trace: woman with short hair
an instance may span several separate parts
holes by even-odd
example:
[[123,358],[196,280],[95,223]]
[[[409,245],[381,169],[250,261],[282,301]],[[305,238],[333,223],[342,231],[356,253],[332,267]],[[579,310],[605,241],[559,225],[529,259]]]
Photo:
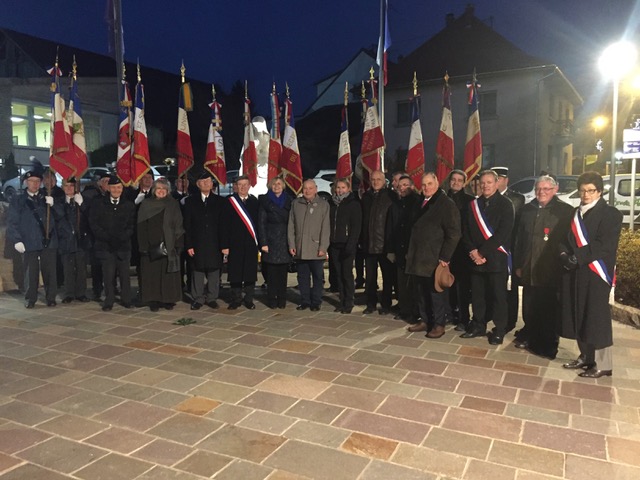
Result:
[[182,293],[180,274],[180,252],[183,247],[183,221],[179,204],[170,194],[170,184],[163,177],[153,182],[152,196],[140,204],[137,222],[137,239],[141,257],[140,272],[140,289],[141,301],[149,306],[150,310],[154,312],[158,311],[160,307],[170,310],[181,299]]

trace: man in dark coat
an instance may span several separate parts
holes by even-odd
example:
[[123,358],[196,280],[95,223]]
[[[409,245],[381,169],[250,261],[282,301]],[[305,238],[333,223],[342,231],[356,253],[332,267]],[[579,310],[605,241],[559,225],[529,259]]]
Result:
[[[449,302],[456,325],[455,331],[465,331],[470,321],[470,316],[469,309],[471,302],[471,285],[470,281],[471,269],[473,264],[464,248],[463,242],[459,242],[453,255],[450,264],[450,269],[455,278],[454,284],[449,290]],[[461,227],[470,212],[469,211],[470,202],[474,200],[474,196],[467,193],[464,188],[466,182],[467,176],[465,172],[461,170],[453,170],[449,176],[449,189],[447,193],[448,197],[452,199],[456,206],[459,212],[461,221]]]
[[37,294],[40,272],[43,278],[47,306],[52,307],[56,305],[57,278],[56,267],[56,262],[58,239],[55,226],[57,221],[62,215],[62,205],[58,203],[54,204],[53,196],[43,195],[39,190],[44,173],[39,169],[35,168],[25,174],[23,180],[26,184],[26,190],[13,198],[8,212],[7,225],[7,237],[14,245],[15,250],[23,255],[23,260],[25,284],[25,308],[34,308],[37,298]]
[[473,318],[462,338],[472,338],[486,335],[487,311],[493,312],[494,330],[489,336],[489,343],[493,345],[502,344],[507,327],[507,279],[510,261],[510,253],[508,249],[511,241],[514,218],[513,206],[510,200],[499,193],[497,189],[497,174],[489,169],[480,173],[481,196],[470,203],[471,212],[463,225],[463,240],[465,248],[474,264],[472,268],[471,279]]
[[[190,268],[192,273],[191,286],[192,303],[191,310],[198,310],[205,304],[214,309],[218,308],[217,299],[219,294],[220,272],[222,265],[222,255],[220,243],[222,224],[222,217],[225,207],[225,200],[213,193],[213,178],[210,173],[205,171],[199,178],[196,183],[200,193],[185,198],[184,207],[185,249],[189,258]],[[205,277],[208,282],[205,289]]]
[[371,187],[362,197],[363,222],[361,233],[361,243],[365,257],[365,276],[366,280],[365,291],[367,305],[363,313],[368,315],[376,310],[378,300],[377,289],[378,269],[379,265],[382,274],[383,286],[380,302],[381,307],[379,311],[381,315],[388,314],[391,308],[394,273],[393,265],[386,256],[385,241],[386,222],[388,211],[393,201],[392,193],[385,185],[386,181],[383,172],[375,171],[370,174]]
[[120,281],[121,293],[121,303],[126,308],[131,308],[131,288],[129,271],[132,243],[131,238],[134,232],[135,218],[135,204],[122,196],[123,186],[118,177],[112,176],[109,181],[109,195],[96,200],[91,209],[90,226],[95,238],[94,246],[97,258],[101,261],[102,265],[105,293],[105,299],[102,307],[103,311],[111,311],[115,300],[115,278],[117,273]]
[[70,303],[74,298],[82,302],[90,301],[86,294],[86,272],[88,251],[91,245],[88,222],[83,196],[76,191],[77,182],[74,177],[63,181],[64,198],[61,200],[63,208],[63,216],[57,224],[57,230],[59,242],[58,252],[61,256],[64,278],[64,292],[62,303]]
[[231,289],[231,297],[228,309],[234,310],[243,304],[247,309],[256,309],[253,300],[257,278],[258,256],[257,220],[258,220],[259,203],[256,197],[249,194],[250,184],[249,178],[241,175],[237,180],[237,192],[228,198],[223,219],[224,226],[221,244],[223,254],[228,256],[228,276]]
[[453,201],[447,197],[444,191],[440,189],[437,177],[432,171],[422,176],[422,192],[415,221],[412,228],[406,262],[406,274],[412,275],[420,314],[422,321],[408,328],[410,332],[428,331],[427,338],[440,338],[445,334],[445,316],[447,297],[446,292],[435,290],[434,277],[437,266],[447,267],[461,237],[461,229],[459,213]]
[[406,274],[407,256],[412,229],[420,199],[414,188],[414,184],[410,176],[404,174],[397,179],[395,189],[398,196],[389,210],[386,226],[386,234],[387,258],[395,265],[396,271],[398,302],[399,313],[393,318],[403,320],[413,324],[416,320],[417,314],[414,308],[416,304],[414,297],[412,276]]
[[[513,250],[520,212],[525,203],[525,196],[508,188],[509,180],[509,167],[493,167],[492,169],[498,176],[498,191],[512,202],[514,209],[514,227],[512,233],[512,238],[507,247],[511,250]],[[507,327],[507,331],[513,330],[517,323],[519,304],[519,278],[511,272],[510,277],[510,288],[507,292],[508,316]],[[521,332],[516,332],[516,338],[519,338]]]
[[559,244],[564,241],[568,233],[573,210],[570,205],[557,199],[558,184],[551,176],[541,176],[536,180],[535,187],[536,198],[522,208],[517,230],[513,255],[513,270],[523,288],[523,302],[522,309],[524,324],[515,343],[516,348],[528,348],[532,353],[551,359],[556,357],[558,346],[557,326],[559,315],[558,285],[563,269],[558,260]]
[[[83,201],[86,217],[89,218],[92,216],[92,210],[94,203],[99,201],[109,194],[109,190],[108,183],[111,176],[106,172],[101,172],[95,179],[94,184],[89,185],[82,191]],[[94,235],[89,227],[90,239],[89,260],[91,267],[91,277],[93,297],[94,301],[100,302],[103,288],[103,279],[102,264],[96,255],[94,245]]]
[[583,370],[578,376],[592,378],[612,375],[612,337],[611,310],[609,304],[609,297],[614,277],[617,250],[622,223],[622,213],[615,208],[608,205],[602,197],[603,185],[602,177],[597,172],[585,172],[579,177],[577,182],[581,203],[574,213],[571,229],[560,257],[562,264],[569,273],[563,277],[561,293],[562,313],[561,336],[576,339],[580,352],[579,358],[562,366],[565,368]]

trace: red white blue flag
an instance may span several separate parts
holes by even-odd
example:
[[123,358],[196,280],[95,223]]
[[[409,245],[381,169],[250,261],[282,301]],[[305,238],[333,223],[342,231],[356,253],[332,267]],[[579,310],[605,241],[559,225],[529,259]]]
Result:
[[469,90],[469,114],[464,155],[463,169],[467,175],[467,182],[471,181],[479,172],[482,166],[482,143],[480,125],[480,120],[478,106],[477,90],[478,86],[475,73],[474,71],[473,80],[466,85]]
[[350,178],[352,174],[352,165],[350,144],[348,126],[348,106],[344,105],[342,109],[342,113],[341,130],[338,149],[338,159],[336,169],[336,179]]
[[436,148],[436,175],[440,183],[442,183],[454,167],[454,147],[453,132],[452,115],[450,99],[451,94],[449,85],[447,81],[449,75],[445,75],[445,84],[443,88],[442,115],[440,130],[438,136]]
[[135,184],[139,183],[140,179],[150,170],[150,158],[146,125],[145,116],[145,104],[144,87],[140,80],[139,80],[136,87],[134,123],[133,144],[133,149],[131,175],[131,182]]
[[86,144],[83,119],[81,102],[78,93],[78,85],[75,70],[75,61],[74,63],[74,71],[72,78],[68,115],[72,139],[73,150],[75,157],[75,174],[76,178],[82,177],[88,168],[88,159],[86,149]]
[[50,167],[65,179],[68,179],[76,175],[76,168],[71,134],[65,110],[65,102],[60,93],[59,84],[60,71],[57,60],[54,68],[47,70],[52,75],[51,92],[51,111],[52,109],[51,122]]
[[421,129],[420,115],[421,103],[419,95],[415,95],[411,100],[411,108],[412,122],[410,134],[409,145],[406,162],[405,169],[407,173],[412,179],[416,186],[421,185],[422,179],[424,172],[424,163],[425,159],[424,152],[424,147]]
[[301,158],[298,145],[297,134],[295,129],[292,102],[288,96],[285,101],[285,127],[283,139],[283,150],[280,165],[286,185],[298,196],[302,188],[302,175]]
[[212,103],[208,105],[211,109],[211,123],[209,127],[206,153],[205,157],[204,168],[211,173],[219,184],[223,185],[227,183],[226,166],[222,133],[222,126],[220,110],[221,106],[216,100],[214,94]]
[[118,133],[117,157],[116,166],[116,173],[125,186],[131,185],[133,176],[132,173],[132,118],[132,114],[131,110],[132,104],[128,83],[123,78],[120,100],[119,128]]
[[244,139],[242,155],[242,165],[243,175],[248,177],[252,187],[257,184],[257,153],[254,135],[254,128],[251,121],[250,102],[245,84],[244,124]]
[[268,158],[268,181],[270,181],[274,178],[279,175],[281,171],[280,164],[283,149],[280,134],[280,113],[278,96],[274,83],[271,95],[271,113],[272,117],[270,134],[270,138]]
[[375,78],[369,81],[371,88],[371,97],[365,113],[361,150],[361,159],[363,168],[368,173],[364,175],[368,177],[373,171],[380,170],[381,166],[380,148],[384,148],[385,142],[377,111],[376,82]]
[[176,154],[178,161],[178,177],[184,176],[192,167],[194,163],[194,159],[187,113],[193,110],[193,100],[189,82],[185,84],[183,75],[183,82],[180,89],[179,99],[177,127],[176,150]]

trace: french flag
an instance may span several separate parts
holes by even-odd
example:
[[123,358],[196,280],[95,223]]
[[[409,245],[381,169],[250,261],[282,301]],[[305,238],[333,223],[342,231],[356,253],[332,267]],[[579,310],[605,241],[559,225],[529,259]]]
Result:
[[222,132],[221,117],[220,113],[221,105],[216,101],[214,96],[213,101],[210,105],[211,111],[211,123],[209,127],[207,144],[204,168],[209,171],[220,185],[227,184],[226,165]]
[[78,93],[78,85],[76,76],[73,74],[70,92],[69,111],[69,115],[72,138],[73,151],[75,155],[75,166],[76,168],[75,177],[82,177],[88,168],[88,157],[86,151],[86,143],[84,131],[84,127],[81,102]]
[[454,167],[454,144],[453,135],[452,114],[450,100],[450,88],[447,81],[448,75],[445,78],[445,84],[443,88],[443,103],[441,124],[436,147],[436,162],[437,160],[436,175],[441,184]]
[[61,175],[64,179],[68,179],[76,175],[76,169],[71,134],[65,111],[65,102],[59,91],[59,76],[61,73],[56,59],[56,64],[54,68],[48,70],[53,76],[51,88],[52,94],[51,99],[52,103],[51,130],[50,164],[51,168]]
[[420,96],[417,95],[412,98],[411,103],[412,123],[411,127],[408,152],[406,162],[406,170],[416,186],[421,185],[422,177],[424,173],[424,147],[421,129],[420,116]]
[[176,149],[176,155],[178,159],[178,176],[181,177],[187,173],[194,163],[193,151],[191,141],[187,112],[193,110],[193,101],[189,83],[183,83],[180,89],[178,113]]
[[139,81],[136,86],[135,108],[134,121],[133,148],[133,158],[131,176],[131,182],[137,184],[150,168],[150,158],[146,125],[145,116],[145,105],[144,88],[143,84]]
[[117,151],[116,173],[125,186],[129,186],[132,181],[132,176],[131,153],[132,148],[131,129],[131,111],[132,103],[128,83],[122,79],[122,86],[120,106],[119,123]]
[[376,88],[375,89],[376,80],[370,80],[371,88],[371,100],[368,102],[364,118],[364,125],[362,138],[361,151],[362,162],[363,168],[369,173],[381,169],[381,161],[379,149],[385,146],[385,142],[384,137],[380,123],[377,109]]
[[280,174],[281,170],[280,166],[280,162],[282,155],[282,144],[280,136],[280,115],[278,95],[276,92],[275,83],[274,83],[271,95],[271,110],[272,118],[270,134],[270,139],[268,157],[268,182]]
[[336,170],[336,179],[350,178],[352,174],[351,157],[351,153],[348,128],[348,107],[346,104],[342,109],[341,131],[339,140],[338,155],[338,160]]
[[302,174],[301,159],[297,139],[297,135],[294,124],[294,117],[292,107],[292,102],[288,97],[285,101],[285,127],[283,139],[283,148],[280,166],[284,175],[285,184],[298,196],[302,188]]
[[467,176],[468,181],[474,178],[479,172],[482,166],[482,143],[480,125],[480,120],[478,108],[477,87],[479,86],[476,81],[476,76],[474,71],[473,80],[467,86],[469,90],[469,114],[468,123],[464,153],[464,159],[463,168]]

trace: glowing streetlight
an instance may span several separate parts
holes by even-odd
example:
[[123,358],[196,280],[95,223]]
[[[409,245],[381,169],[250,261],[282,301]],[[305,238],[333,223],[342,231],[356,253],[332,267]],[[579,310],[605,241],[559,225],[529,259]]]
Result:
[[593,129],[597,132],[605,127],[608,123],[608,118],[604,116],[596,116],[592,121],[592,125]]
[[[612,186],[615,185],[615,176],[616,160],[615,156],[616,148],[617,124],[618,107],[619,85],[620,79],[632,69],[636,61],[637,55],[637,51],[634,45],[625,41],[621,41],[610,45],[606,48],[600,57],[599,62],[599,67],[605,78],[613,80],[613,104],[612,127],[612,136],[610,166],[610,181]],[[611,188],[609,194],[609,202],[611,206],[615,205],[615,188]]]

